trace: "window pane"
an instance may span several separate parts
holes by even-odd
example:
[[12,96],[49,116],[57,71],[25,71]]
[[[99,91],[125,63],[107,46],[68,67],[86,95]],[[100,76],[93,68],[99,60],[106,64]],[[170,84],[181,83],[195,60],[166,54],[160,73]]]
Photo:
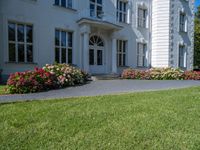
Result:
[[9,44],[9,61],[11,62],[15,62],[16,60],[15,46],[15,44]]
[[15,41],[15,24],[11,23],[10,22],[8,26],[9,34],[9,41]]
[[27,45],[27,62],[33,62],[33,46],[31,45]]
[[72,62],[73,58],[73,54],[72,49],[68,49],[68,63],[70,64],[74,63]]
[[73,34],[74,33],[70,32],[68,34],[68,47],[72,47],[72,43],[73,37],[72,36]]
[[97,0],[98,5],[99,4],[102,4],[102,0]]
[[66,63],[66,49],[64,47],[62,50],[62,57],[61,60],[62,58],[62,63]]
[[61,6],[66,7],[66,0],[61,0]]
[[59,48],[55,48],[55,62],[60,63],[60,57]]
[[60,33],[58,30],[56,30],[55,35],[55,45],[58,46],[60,45],[60,39],[59,41]]
[[55,0],[55,5],[59,5],[59,0]]
[[26,27],[27,41],[28,43],[32,43],[33,41],[33,31],[32,26],[27,25]]
[[91,49],[89,51],[89,63],[90,65],[94,65],[94,51],[95,50]]
[[24,42],[24,25],[18,25],[17,30],[18,38],[18,42]]
[[61,45],[65,47],[66,47],[66,32],[62,32],[61,35]]
[[25,58],[24,49],[24,44],[18,44],[18,61],[21,62],[25,62]]
[[72,0],[68,0],[68,7],[71,8],[72,8]]
[[102,50],[97,50],[97,65],[103,65],[103,54]]
[[90,16],[93,17],[95,16],[95,11],[94,8],[95,10],[95,5],[94,4],[90,4]]
[[122,56],[123,55],[119,54],[119,66],[122,66]]
[[126,64],[126,54],[123,54],[123,66],[127,65]]

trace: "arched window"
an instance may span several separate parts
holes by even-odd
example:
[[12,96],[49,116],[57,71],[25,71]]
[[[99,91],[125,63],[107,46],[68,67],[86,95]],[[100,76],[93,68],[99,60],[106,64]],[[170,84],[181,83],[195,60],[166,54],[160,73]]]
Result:
[[91,36],[89,43],[89,45],[93,46],[93,45],[97,44],[96,45],[101,47],[104,46],[104,43],[102,39],[101,38],[101,37],[94,35],[95,36]]

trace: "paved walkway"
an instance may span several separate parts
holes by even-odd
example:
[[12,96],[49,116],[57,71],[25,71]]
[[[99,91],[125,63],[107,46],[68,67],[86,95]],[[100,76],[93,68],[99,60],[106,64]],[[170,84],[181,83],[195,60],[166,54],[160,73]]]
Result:
[[67,89],[54,90],[47,92],[31,94],[18,95],[14,95],[0,96],[0,102],[10,102],[21,101],[32,100],[51,99],[55,99],[66,98],[84,96],[94,96],[111,94],[124,93],[129,92],[150,91],[158,90],[173,89],[189,87],[194,86],[200,86],[200,81],[149,81],[129,80],[105,80],[103,81],[95,81],[85,85],[81,86],[66,88]]

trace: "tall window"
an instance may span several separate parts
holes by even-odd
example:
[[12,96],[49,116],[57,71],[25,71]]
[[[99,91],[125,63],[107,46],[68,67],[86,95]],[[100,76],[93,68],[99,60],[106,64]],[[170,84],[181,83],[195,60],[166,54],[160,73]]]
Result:
[[125,2],[121,0],[117,0],[117,21],[125,23],[127,22],[127,2]]
[[186,25],[187,23],[186,18],[186,14],[184,13],[180,13],[180,23],[179,27],[181,32],[187,32]]
[[72,4],[73,6],[72,1],[73,0],[55,0],[55,5],[62,6],[63,7],[72,8]]
[[126,55],[127,41],[119,40],[117,40],[117,62],[118,66],[122,67],[125,66],[126,66]]
[[186,59],[187,55],[185,46],[183,45],[179,45],[179,67],[182,68],[186,68]]
[[8,47],[9,53],[8,51],[9,57],[9,62],[33,62],[33,27],[34,26],[21,23],[8,22],[8,39],[9,43]]
[[72,52],[73,34],[72,32],[68,32],[61,30],[56,30],[55,33],[55,61],[58,63],[65,63],[72,64]]
[[147,16],[147,10],[146,9],[138,8],[138,27],[146,28]]
[[147,44],[142,43],[138,43],[137,46],[137,66],[140,67],[146,67],[146,58]]
[[103,9],[102,2],[103,4],[102,0],[90,0],[90,16],[93,17],[101,19],[103,16],[102,17],[103,13]]

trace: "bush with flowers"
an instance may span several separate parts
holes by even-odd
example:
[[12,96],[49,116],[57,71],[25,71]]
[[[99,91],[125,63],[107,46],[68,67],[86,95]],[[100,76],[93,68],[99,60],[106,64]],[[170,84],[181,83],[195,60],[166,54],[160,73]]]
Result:
[[48,72],[43,69],[35,68],[35,70],[34,71],[18,72],[10,75],[10,76],[7,82],[7,89],[10,94],[18,94],[31,93],[40,92],[52,89],[58,88],[56,76]]
[[52,74],[53,74],[57,77],[58,83],[60,87],[65,87],[69,86],[78,85],[85,83],[88,78],[88,74],[77,68],[69,65],[67,64],[58,64],[50,65],[48,64],[44,67],[43,68],[44,70],[51,73]]
[[129,68],[129,69],[124,70],[121,76],[122,76],[123,79],[131,79],[148,80],[200,80],[200,72],[192,71],[183,71],[179,69],[169,68],[153,68],[145,71],[141,70],[137,70]]

